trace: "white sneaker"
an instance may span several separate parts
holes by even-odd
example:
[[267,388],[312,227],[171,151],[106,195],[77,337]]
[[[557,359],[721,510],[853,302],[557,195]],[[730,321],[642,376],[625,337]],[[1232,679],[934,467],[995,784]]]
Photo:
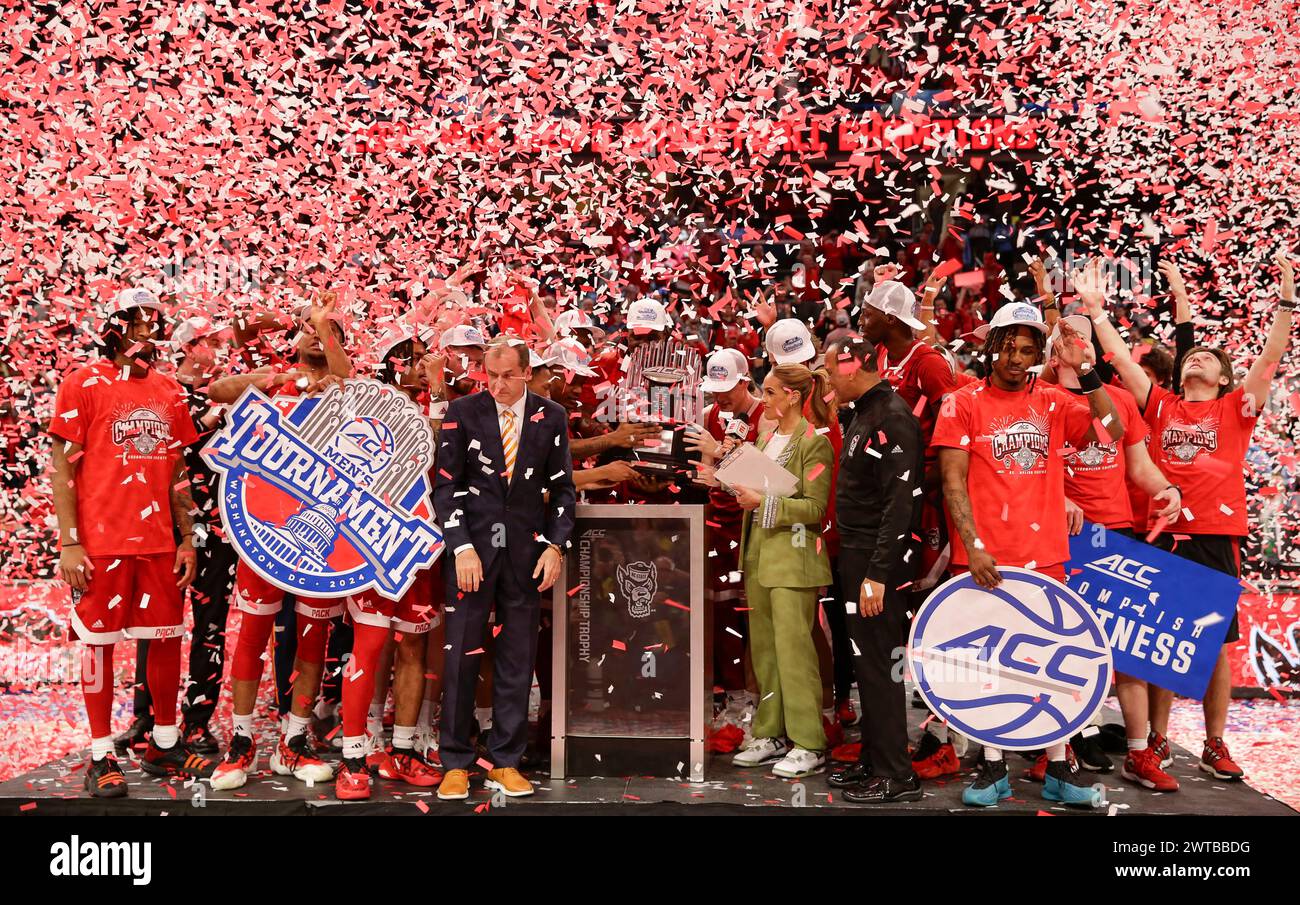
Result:
[[414,749],[427,759],[436,753],[439,747],[437,731],[431,727],[417,726],[414,742]]
[[273,772],[278,775],[287,776],[291,775],[304,782],[323,783],[334,778],[334,767],[316,756],[306,735],[302,734],[292,739],[281,738],[273,754],[270,762]]
[[749,740],[733,758],[732,765],[740,767],[753,767],[779,760],[786,755],[789,750],[784,740],[769,738],[754,738]]
[[772,771],[775,775],[787,778],[798,778],[819,772],[827,761],[823,753],[795,747],[786,757],[772,767]]

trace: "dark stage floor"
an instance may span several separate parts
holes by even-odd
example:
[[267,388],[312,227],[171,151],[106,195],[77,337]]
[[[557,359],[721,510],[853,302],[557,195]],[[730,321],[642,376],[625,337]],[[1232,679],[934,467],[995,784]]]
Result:
[[[744,770],[731,767],[728,756],[711,758],[705,783],[646,777],[615,777],[550,780],[543,769],[531,772],[537,795],[495,803],[476,776],[468,802],[439,802],[432,791],[377,780],[370,801],[342,803],[334,800],[332,783],[311,789],[296,780],[272,775],[267,767],[268,744],[258,765],[266,771],[235,792],[212,792],[159,781],[124,763],[130,783],[130,798],[113,801],[92,800],[82,789],[84,756],[66,758],[0,785],[0,814],[48,815],[157,814],[311,815],[332,816],[367,814],[406,815],[580,815],[710,814],[767,813],[788,815],[874,813],[925,815],[960,814],[1036,815],[1041,811],[1063,815],[1297,815],[1290,807],[1242,783],[1222,783],[1197,770],[1195,756],[1176,746],[1172,774],[1180,781],[1180,792],[1159,795],[1122,780],[1116,772],[1092,778],[1106,785],[1109,805],[1098,810],[1065,808],[1042,800],[1039,786],[1021,776],[1030,763],[1018,755],[1008,754],[1015,796],[994,809],[966,809],[959,800],[968,774],[926,784],[926,795],[921,802],[888,807],[859,806],[848,803],[826,785],[824,773],[796,783],[774,777],[767,768]],[[915,737],[923,712],[909,709]],[[963,761],[971,773],[974,756]]]

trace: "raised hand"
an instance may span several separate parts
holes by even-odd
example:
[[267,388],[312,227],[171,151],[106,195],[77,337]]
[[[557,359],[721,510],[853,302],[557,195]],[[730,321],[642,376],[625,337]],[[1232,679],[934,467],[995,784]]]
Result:
[[1295,290],[1294,265],[1283,251],[1275,255],[1275,261],[1279,266],[1281,286],[1281,299],[1288,301],[1294,301],[1296,297]]
[[1095,258],[1072,274],[1072,283],[1081,300],[1090,313],[1095,316],[1103,313],[1109,288],[1109,279],[1103,269],[1104,260],[1100,258]]
[[1172,296],[1176,299],[1187,300],[1187,289],[1179,268],[1172,260],[1161,260],[1158,266],[1160,273],[1164,276]]

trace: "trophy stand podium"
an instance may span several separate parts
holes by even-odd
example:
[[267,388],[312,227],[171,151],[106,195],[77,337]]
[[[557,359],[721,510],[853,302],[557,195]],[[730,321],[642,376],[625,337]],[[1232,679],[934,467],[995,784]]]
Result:
[[703,780],[706,730],[712,715],[712,618],[704,597],[707,570],[703,505],[582,505],[577,505],[572,547],[554,589],[553,732],[551,744],[551,777],[642,775]]

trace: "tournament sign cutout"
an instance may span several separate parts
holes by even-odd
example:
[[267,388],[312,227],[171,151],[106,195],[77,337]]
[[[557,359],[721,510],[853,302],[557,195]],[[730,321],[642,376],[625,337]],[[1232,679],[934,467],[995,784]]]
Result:
[[968,572],[948,580],[930,595],[913,620],[907,653],[908,665],[919,692],[932,709],[957,730],[982,744],[1006,750],[1034,750],[1064,741],[1088,725],[1109,692],[1113,671],[1111,652],[1105,633],[1090,609],[1076,593],[1049,577],[1025,569],[998,567],[1004,582],[994,590],[980,587]]
[[429,474],[436,445],[427,418],[401,390],[371,379],[349,379],[316,396],[268,396],[250,386],[227,413],[226,424],[200,451],[210,468],[222,475],[220,509],[226,532],[243,562],[275,586],[308,597],[335,597],[368,589],[396,601],[410,588],[420,570],[431,566],[443,549],[443,535],[433,520]]

